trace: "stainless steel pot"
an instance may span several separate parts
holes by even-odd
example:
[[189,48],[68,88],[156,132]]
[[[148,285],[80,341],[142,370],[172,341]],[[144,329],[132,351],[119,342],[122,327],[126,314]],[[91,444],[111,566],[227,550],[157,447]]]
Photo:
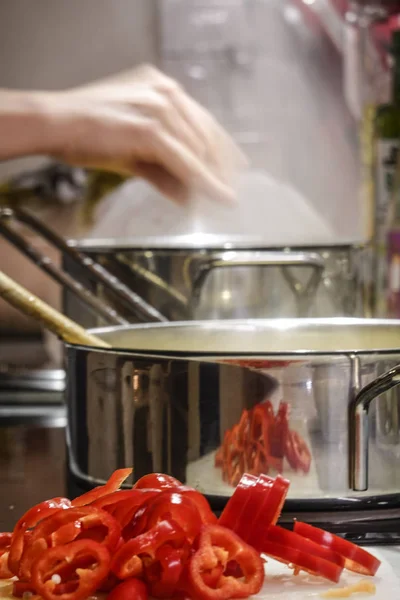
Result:
[[[67,348],[69,379],[68,397],[68,437],[70,470],[83,487],[101,483],[113,469],[133,464],[135,479],[151,471],[165,471],[198,488],[209,497],[215,508],[222,507],[235,488],[223,479],[221,468],[216,465],[216,453],[227,431],[240,421],[244,411],[270,400],[276,413],[282,400],[290,404],[290,428],[303,438],[311,453],[311,466],[307,474],[297,471],[284,459],[283,472],[292,482],[286,510],[290,516],[299,511],[323,511],[325,520],[336,519],[330,511],[351,511],[339,518],[355,523],[373,517],[379,520],[379,507],[390,508],[394,516],[400,517],[400,495],[398,395],[379,397],[368,412],[370,402],[400,382],[400,325],[397,321],[338,319],[328,320],[290,319],[153,324],[91,331],[111,345],[113,350],[92,349],[69,344]],[[354,514],[359,509],[367,510],[367,517]]]
[[[368,281],[365,275],[369,250],[360,246],[285,248],[268,248],[258,239],[229,239],[217,236],[203,237],[189,236],[185,238],[138,239],[119,242],[115,240],[69,242],[71,246],[98,262],[170,320],[303,317],[370,316],[372,311],[368,295]],[[87,327],[101,326],[100,322],[92,319],[77,298],[66,291],[64,298],[65,313]],[[63,263],[67,272],[87,287],[90,279],[67,254]],[[95,292],[121,311],[120,307],[105,290],[97,286]]]
[[[334,246],[322,248],[265,248],[259,240],[228,239],[216,236],[156,239],[138,239],[133,242],[97,241],[66,242],[24,209],[0,209],[0,232],[36,264],[64,286],[64,313],[86,328],[111,324],[126,324],[130,322],[151,321],[245,318],[370,316],[372,308],[368,287],[368,248],[359,246]],[[63,254],[64,272],[30,244],[16,227],[20,223],[30,228],[56,247]]]

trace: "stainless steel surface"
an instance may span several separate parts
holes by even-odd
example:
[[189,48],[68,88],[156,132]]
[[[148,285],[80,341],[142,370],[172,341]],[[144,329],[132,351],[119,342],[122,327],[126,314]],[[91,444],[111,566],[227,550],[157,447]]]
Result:
[[[193,277],[192,289],[191,314],[194,315],[201,298],[201,294],[209,274],[218,269],[228,269],[244,267],[280,267],[283,276],[296,299],[299,317],[304,317],[308,315],[314,296],[322,278],[324,267],[324,262],[321,256],[316,253],[294,252],[252,252],[237,254],[233,252],[227,252],[218,257],[212,257],[198,265]],[[304,286],[300,283],[287,267],[300,267],[311,267],[312,274]]]
[[[363,491],[354,491],[349,483],[354,472],[354,445],[348,435],[350,406],[378,381],[377,375],[400,361],[400,322],[349,319],[327,320],[299,319],[275,320],[258,320],[155,324],[92,331],[114,346],[112,350],[105,351],[67,345],[69,389],[67,393],[69,458],[71,468],[76,477],[93,485],[106,479],[106,474],[115,468],[133,464],[136,478],[155,469],[168,472],[212,497],[225,499],[232,494],[234,483],[224,479],[215,455],[227,432],[239,422],[245,412],[268,400],[276,417],[281,402],[290,403],[289,427],[309,448],[311,459],[310,468],[303,472],[284,458],[280,468],[269,462],[265,472],[275,473],[278,467],[291,481],[290,500],[315,503],[327,511],[330,502],[339,502],[349,507],[353,501],[370,508],[393,497],[399,499],[400,475],[397,465],[400,443],[394,444],[390,453],[384,446],[384,439],[376,434],[370,438],[369,487]],[[369,419],[375,425],[377,412],[372,410]]]
[[400,385],[400,365],[395,367],[372,382],[359,392],[350,405],[349,436],[350,458],[350,485],[353,490],[358,491],[363,491],[368,490],[369,482],[369,447],[370,437],[369,433],[370,429],[369,410],[371,403],[375,400],[382,394]]
[[[230,240],[228,236],[212,236],[203,240],[195,236],[161,239],[153,238],[127,241],[115,240],[71,242],[74,246],[101,264],[171,321],[206,319],[360,316],[370,316],[372,308],[368,292],[368,249],[363,247],[264,248],[256,238]],[[88,328],[100,325],[67,290],[64,296],[64,309],[67,314]],[[67,255],[64,259],[64,267],[72,276],[87,286],[88,278]],[[132,317],[111,295],[97,285],[97,292],[127,317]]]
[[65,371],[61,369],[33,369],[10,368],[0,372],[0,393],[6,390],[15,392],[16,391],[22,392],[23,391],[64,392],[66,381]]

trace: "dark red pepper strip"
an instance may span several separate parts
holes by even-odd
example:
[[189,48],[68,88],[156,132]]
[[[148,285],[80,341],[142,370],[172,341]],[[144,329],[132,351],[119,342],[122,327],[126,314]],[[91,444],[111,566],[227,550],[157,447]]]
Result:
[[137,577],[143,575],[143,559],[146,558],[147,567],[156,560],[156,553],[163,544],[168,544],[174,547],[180,548],[184,546],[187,540],[186,535],[182,528],[177,524],[167,521],[161,521],[152,529],[126,542],[116,553],[113,558],[111,566],[111,570],[119,579],[123,580],[132,577]]
[[[264,564],[258,552],[244,542],[233,532],[217,525],[205,526],[199,537],[198,549],[189,560],[188,565],[187,578],[188,592],[195,598],[200,598],[204,600],[226,600],[234,598],[246,598],[259,592],[263,584],[264,578]],[[227,576],[223,573],[216,582],[211,584],[208,575],[215,573],[215,569],[220,565],[225,569],[232,561],[236,562],[240,568],[242,577],[236,578],[231,575]]]
[[8,558],[8,569],[15,575],[19,575],[19,566],[27,536],[27,531],[36,526],[40,521],[57,512],[71,507],[71,502],[66,498],[58,497],[43,502],[33,507],[24,514],[18,521],[13,532],[13,537]]
[[[34,563],[32,569],[32,581],[34,588],[44,600],[66,600],[85,600],[96,591],[99,586],[106,578],[109,572],[110,564],[110,555],[108,549],[103,545],[91,540],[79,540],[66,545],[48,549]],[[57,583],[52,580],[54,573],[62,573],[63,566],[75,566],[75,579]],[[82,567],[82,558],[86,564]],[[90,566],[86,565],[90,562]]]
[[110,493],[118,490],[126,479],[132,474],[132,468],[117,469],[111,476],[105,485],[97,487],[76,498],[76,499],[72,501],[72,506],[78,507],[90,504],[97,499]]
[[161,493],[160,491],[143,489],[145,490],[133,490],[134,494],[131,497],[119,502],[112,507],[110,511],[112,515],[120,524],[123,529],[131,523],[141,506],[155,496]]

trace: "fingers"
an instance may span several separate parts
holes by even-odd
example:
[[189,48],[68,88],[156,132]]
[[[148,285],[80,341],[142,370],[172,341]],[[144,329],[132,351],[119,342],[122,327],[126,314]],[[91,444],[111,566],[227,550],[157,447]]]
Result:
[[211,170],[177,139],[166,132],[156,123],[150,122],[141,127],[140,145],[143,158],[141,162],[156,164],[162,167],[182,183],[184,187],[188,189],[190,193],[201,192],[217,200],[231,204],[236,199],[233,190],[214,175]]
[[148,88],[144,88],[136,96],[134,102],[135,107],[138,107],[142,113],[158,120],[167,131],[181,141],[184,145],[188,146],[199,159],[204,159],[206,154],[206,146],[202,138],[197,133],[195,129],[187,121],[178,109],[166,98],[154,90]]
[[188,190],[182,183],[163,168],[157,165],[139,162],[135,166],[135,175],[144,179],[145,179],[160,191],[164,195],[171,200],[179,204],[184,204],[188,201],[189,194]]
[[206,109],[205,109],[189,96],[184,91],[177,83],[162,74],[157,77],[151,72],[153,77],[157,79],[155,85],[162,93],[166,95],[179,112],[196,132],[206,145],[209,160],[216,166],[217,170],[224,172],[229,176],[232,170],[242,169],[246,167],[248,163],[247,159],[243,153],[232,139]]

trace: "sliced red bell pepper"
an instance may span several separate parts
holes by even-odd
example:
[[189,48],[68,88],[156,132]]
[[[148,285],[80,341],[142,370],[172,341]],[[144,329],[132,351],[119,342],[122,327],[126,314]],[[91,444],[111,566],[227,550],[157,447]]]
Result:
[[[112,494],[96,500],[91,506],[96,506],[101,507],[112,515],[120,524],[122,528],[131,522],[137,511],[144,502],[156,495],[160,493],[158,490],[142,489],[138,490],[129,490],[129,492],[115,492]],[[118,496],[122,494],[123,496],[117,501]],[[111,502],[111,504],[107,504],[107,502]],[[115,499],[111,498],[112,495]]]
[[118,584],[108,595],[106,600],[148,600],[148,591],[145,583],[138,579],[133,578]]
[[189,556],[190,548],[189,543],[180,548],[176,548],[169,544],[164,544],[155,552],[155,560],[150,562],[150,564],[143,563],[144,569],[144,580],[148,583],[150,591],[150,595],[155,598],[170,598],[174,595],[183,572],[183,570]]
[[59,511],[40,522],[35,528],[26,544],[20,563],[19,574],[25,581],[30,579],[32,565],[41,553],[48,548],[62,546],[76,540],[93,540],[106,546],[110,551],[114,551],[119,543],[121,536],[121,528],[118,522],[107,512],[91,506],[82,506],[63,511]]
[[[110,566],[110,555],[107,547],[92,540],[85,539],[73,542],[64,546],[55,547],[47,550],[34,562],[32,569],[32,582],[35,590],[45,600],[85,600],[94,593],[107,576]],[[68,576],[68,580],[64,583],[62,575],[64,565],[69,569],[74,568],[74,577]],[[54,575],[59,575],[60,582],[55,581]]]
[[[245,539],[252,545],[256,536],[260,534],[261,529],[263,530],[271,525],[275,525],[277,522],[281,513],[290,485],[289,481],[279,475],[276,476],[269,491],[265,496],[264,501],[258,511],[257,518],[253,518],[252,522],[248,523],[248,531]],[[263,481],[268,490],[268,479]]]
[[152,529],[158,523],[165,520],[172,520],[180,526],[185,533],[188,540],[193,541],[200,531],[202,525],[202,521],[196,505],[188,496],[172,491],[163,490],[155,497],[149,499],[138,509],[132,522],[123,528],[122,536],[126,540]]
[[234,492],[228,501],[218,521],[219,525],[233,530],[241,514],[248,499],[252,489],[257,484],[257,477],[245,473],[241,478]]
[[[264,580],[264,567],[263,562],[257,551],[250,547],[231,531],[217,525],[205,526],[199,537],[198,549],[188,561],[187,579],[188,591],[194,598],[200,598],[204,600],[226,600],[234,598],[246,598],[259,592]],[[231,574],[225,576],[225,568],[232,562],[237,563],[240,569],[240,578],[236,578]],[[216,581],[209,577],[220,566],[224,569]]]
[[263,507],[268,501],[268,497],[274,483],[274,479],[265,475],[260,475],[257,480],[254,487],[253,485],[248,494],[248,498],[245,503],[239,518],[236,521],[234,528],[235,533],[241,537],[244,541],[249,542],[251,530],[253,524],[258,524],[263,517],[261,515]]
[[123,483],[132,473],[132,468],[117,469],[111,476],[105,485],[97,487],[76,498],[76,499],[72,501],[72,506],[77,507],[83,506],[91,503],[95,500],[119,489]]
[[[339,554],[294,532],[272,524],[266,531],[265,538],[270,542],[272,542],[282,546],[293,548],[333,563],[337,565],[343,570],[345,561]],[[257,547],[258,550],[262,545],[262,540]],[[263,552],[262,548],[259,552]]]
[[151,489],[162,490],[174,488],[182,486],[181,482],[172,476],[160,473],[152,473],[146,475],[142,477],[134,484],[133,489],[145,489],[149,488]]
[[203,524],[213,524],[217,523],[217,519],[216,515],[212,511],[210,505],[205,497],[199,492],[195,489],[185,486],[181,486],[176,488],[176,492],[181,494],[190,499],[196,506],[198,510]]
[[36,595],[37,593],[32,583],[30,582],[23,582],[18,580],[13,582],[13,596],[20,598],[23,598],[25,594],[32,595]]
[[116,553],[113,558],[111,566],[111,570],[119,579],[123,580],[132,577],[140,577],[143,573],[143,562],[145,559],[147,567],[156,560],[156,554],[160,547],[166,544],[174,547],[181,548],[186,544],[187,540],[185,532],[177,524],[167,521],[162,521],[150,530],[126,542]]
[[12,537],[13,533],[0,533],[0,579],[8,579],[14,576],[13,575],[8,566],[8,561],[9,553],[11,545]]
[[14,575],[18,575],[20,561],[24,548],[27,532],[37,525],[41,521],[51,515],[61,510],[67,509],[71,507],[71,502],[66,498],[58,497],[40,503],[27,511],[18,521],[13,532],[13,537],[8,558],[8,568]]
[[312,459],[310,450],[308,446],[301,436],[295,431],[289,431],[286,438],[285,447],[285,455],[290,465],[296,472],[300,471],[306,474],[309,473]]
[[336,564],[314,555],[309,554],[298,549],[282,545],[272,541],[266,540],[263,543],[263,553],[285,564],[294,569],[295,575],[300,571],[304,571],[318,577],[319,576],[335,583],[339,581],[343,568]]
[[322,547],[326,548],[340,555],[344,560],[344,565],[346,569],[362,574],[371,576],[375,575],[381,563],[377,558],[364,549],[351,542],[333,534],[305,523],[296,521],[294,525],[294,531],[298,534],[318,544]]

